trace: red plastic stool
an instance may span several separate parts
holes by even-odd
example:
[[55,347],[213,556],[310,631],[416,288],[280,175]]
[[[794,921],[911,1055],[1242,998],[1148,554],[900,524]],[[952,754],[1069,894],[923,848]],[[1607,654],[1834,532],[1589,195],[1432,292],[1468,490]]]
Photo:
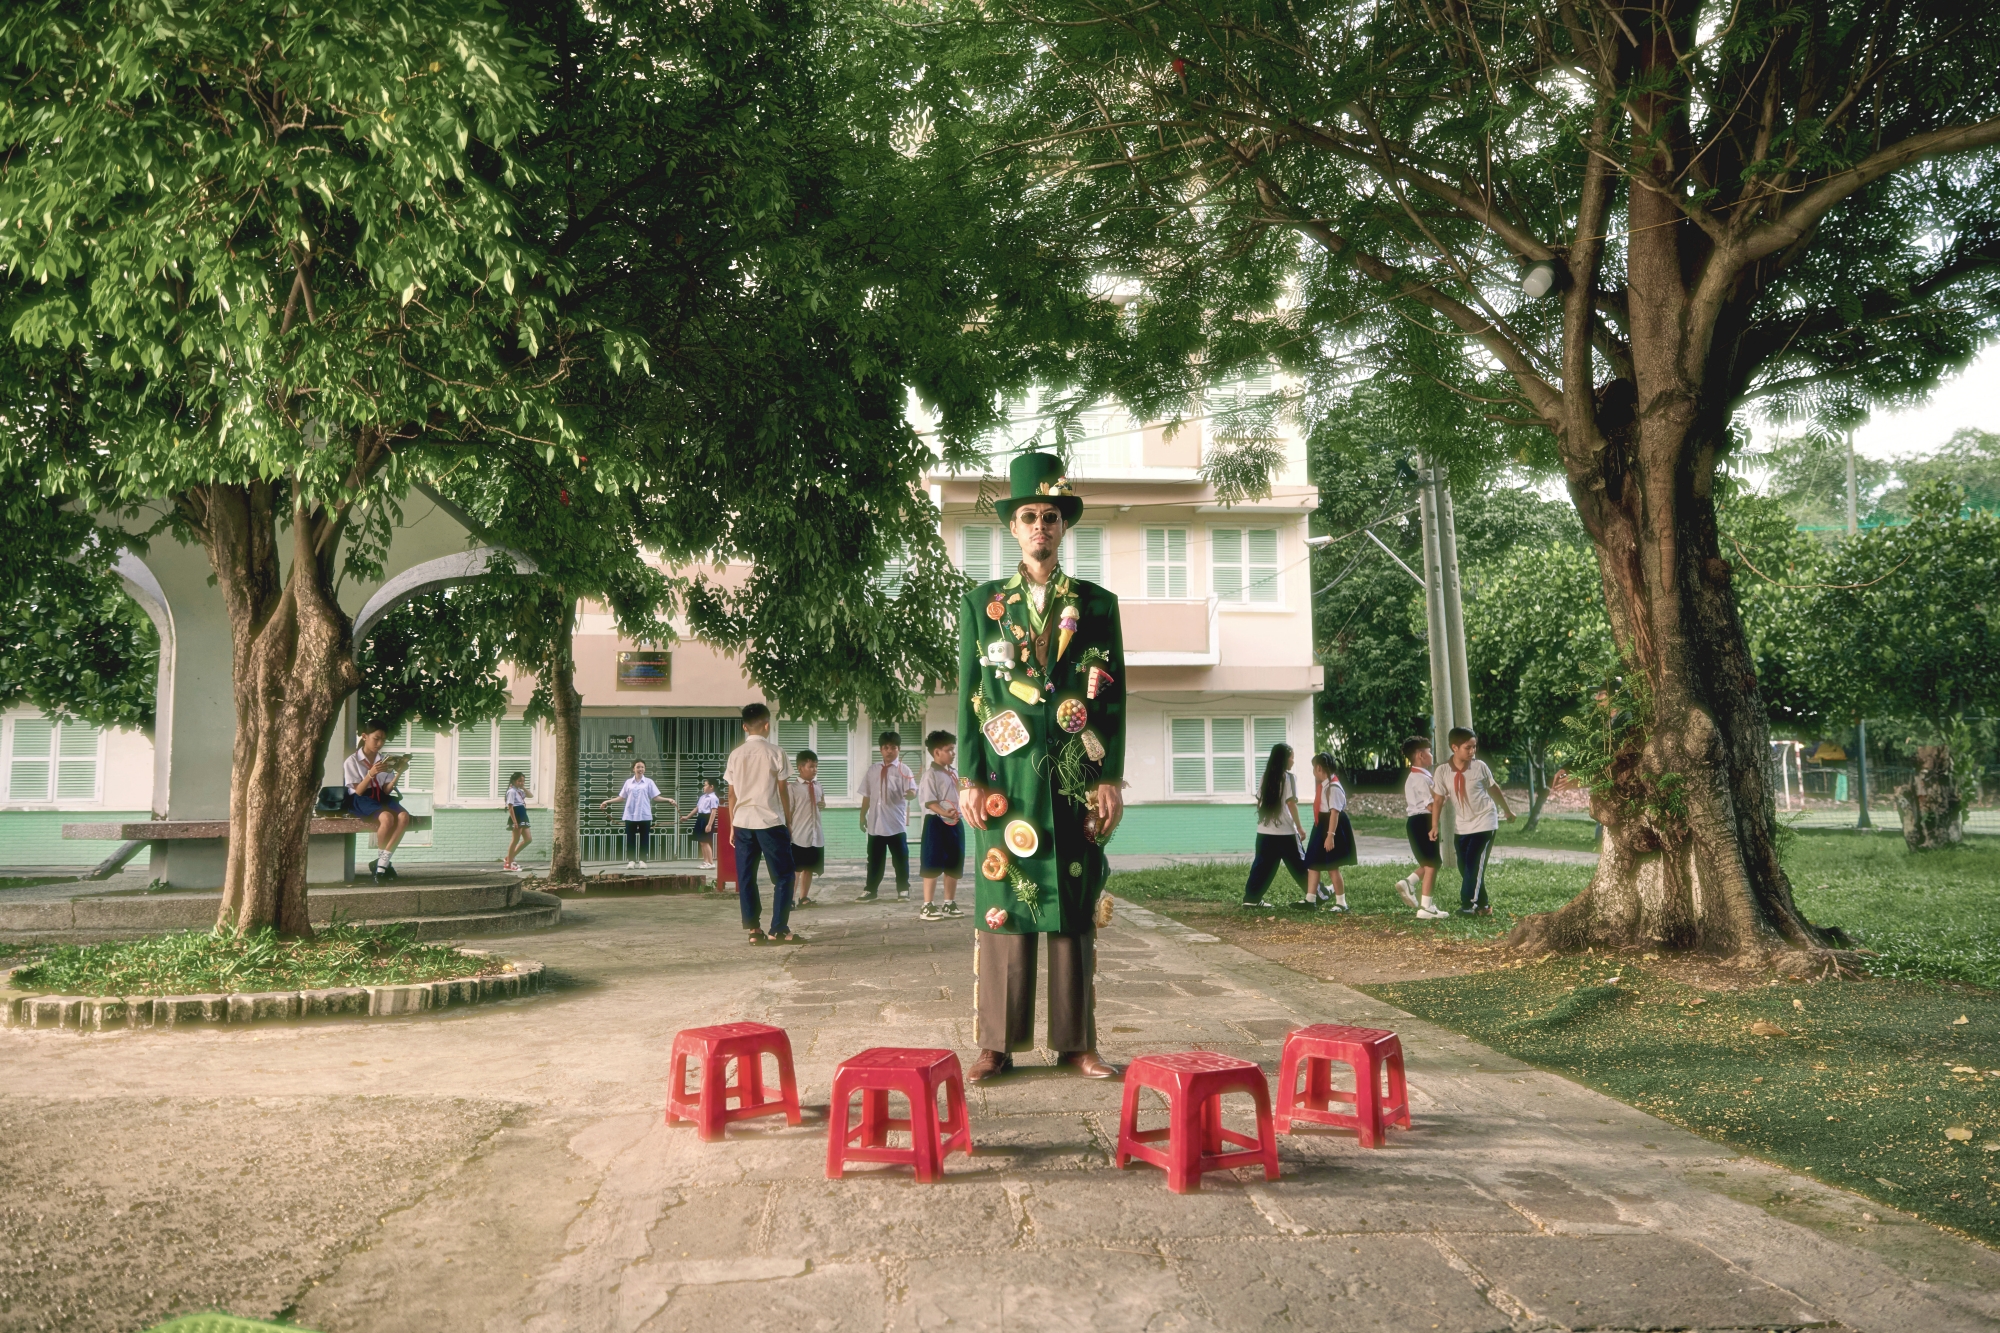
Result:
[[[1166,1169],[1169,1189],[1177,1193],[1197,1192],[1203,1172],[1262,1163],[1267,1181],[1278,1180],[1280,1173],[1266,1076],[1256,1063],[1217,1053],[1200,1051],[1142,1056],[1127,1067],[1116,1165],[1122,1170],[1132,1156]],[[1255,1138],[1223,1128],[1219,1098],[1223,1093],[1248,1091],[1256,1105],[1258,1132]],[[1141,1087],[1151,1087],[1168,1097],[1170,1118],[1168,1127],[1140,1132],[1135,1126]],[[1165,1138],[1165,1152],[1147,1145]],[[1248,1151],[1225,1152],[1225,1143]]]
[[[960,1061],[949,1049],[868,1048],[840,1063],[836,1068],[832,1089],[826,1174],[829,1179],[841,1179],[845,1161],[907,1163],[913,1166],[917,1181],[934,1182],[943,1178],[943,1160],[954,1148],[969,1155],[973,1152]],[[889,1114],[889,1093],[902,1092],[910,1103],[910,1119],[892,1119]],[[893,1130],[909,1130],[912,1142],[908,1149],[887,1147],[887,1135]],[[857,1091],[863,1096],[859,1126],[849,1120],[851,1101]],[[941,1125],[937,1115],[937,1094],[940,1087],[946,1091],[947,1113]]]
[[[802,1122],[789,1038],[784,1029],[759,1023],[743,1022],[683,1030],[674,1036],[665,1122],[691,1121],[697,1125],[700,1138],[707,1143],[722,1139],[729,1122],[783,1113],[792,1126]],[[776,1098],[765,1097],[762,1057],[767,1053],[776,1055],[780,1089]],[[689,1056],[698,1057],[701,1063],[701,1086],[698,1093],[690,1093],[686,1085]],[[727,1064],[736,1061],[736,1082],[726,1082]],[[732,1098],[738,1103],[732,1110],[727,1104]]]
[[[1322,1023],[1289,1032],[1282,1056],[1277,1126],[1280,1133],[1290,1133],[1293,1120],[1355,1129],[1362,1147],[1377,1147],[1384,1141],[1388,1124],[1411,1125],[1403,1056],[1398,1038],[1393,1032]],[[1351,1093],[1331,1088],[1331,1065],[1337,1061],[1351,1066],[1355,1076],[1355,1091]],[[1306,1070],[1303,1090],[1297,1084],[1301,1062]],[[1333,1109],[1335,1103],[1353,1106],[1352,1112]],[[1385,1098],[1382,1085],[1385,1068],[1388,1086]]]

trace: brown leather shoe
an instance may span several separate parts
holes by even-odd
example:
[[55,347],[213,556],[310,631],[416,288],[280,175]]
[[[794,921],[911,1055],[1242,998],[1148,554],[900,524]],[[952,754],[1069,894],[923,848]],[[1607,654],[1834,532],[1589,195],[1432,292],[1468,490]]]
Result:
[[1013,1061],[1011,1055],[1004,1052],[989,1050],[982,1050],[978,1058],[972,1065],[967,1074],[968,1083],[978,1084],[1013,1069]]
[[1084,1077],[1096,1079],[1116,1079],[1121,1077],[1121,1070],[1103,1060],[1095,1051],[1061,1053],[1058,1058],[1058,1063],[1073,1068]]

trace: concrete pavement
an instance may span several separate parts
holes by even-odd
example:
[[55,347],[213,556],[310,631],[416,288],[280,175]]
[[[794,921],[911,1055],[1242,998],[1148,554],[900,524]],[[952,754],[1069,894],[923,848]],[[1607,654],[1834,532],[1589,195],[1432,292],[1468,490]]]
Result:
[[[1396,1028],[1408,1049],[1416,1127],[1367,1152],[1343,1132],[1300,1133],[1281,1140],[1282,1180],[1247,1172],[1210,1176],[1202,1194],[1174,1197],[1154,1168],[1113,1169],[1120,1087],[1033,1066],[970,1093],[977,1156],[950,1159],[945,1184],[918,1187],[902,1169],[858,1168],[842,1183],[823,1179],[825,1099],[835,1061],[869,1045],[944,1045],[971,1059],[970,921],[924,925],[907,904],[856,905],[843,875],[797,921],[809,944],[755,949],[740,942],[733,902],[702,896],[569,902],[561,928],[498,944],[562,974],[550,997],[404,1019],[181,1033],[0,1033],[0,1329],[130,1330],[177,1311],[218,1306],[335,1333],[464,1330],[868,1329],[1325,1330],[1800,1327],[1990,1329],[2000,1322],[2000,1255],[1799,1176],[1752,1161],[1335,985],[1301,976],[1153,914],[1125,907],[1100,942],[1100,1031],[1107,1057],[1200,1046],[1245,1055],[1275,1070],[1284,1031],[1304,1021],[1351,1021]],[[710,1146],[660,1121],[669,1042],[677,1028],[738,1018],[778,1022],[792,1033],[809,1120],[796,1130],[771,1119]]]

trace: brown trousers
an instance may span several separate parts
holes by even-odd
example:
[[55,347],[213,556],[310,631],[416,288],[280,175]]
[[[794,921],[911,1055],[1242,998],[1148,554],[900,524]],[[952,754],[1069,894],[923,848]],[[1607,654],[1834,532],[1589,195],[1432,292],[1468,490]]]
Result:
[[975,1003],[979,1048],[1012,1053],[1034,1048],[1032,1033],[1036,993],[1038,940],[1047,939],[1049,980],[1047,1049],[1059,1053],[1094,1051],[1097,1047],[1094,1010],[1094,932],[1082,935],[1008,934],[976,930]]

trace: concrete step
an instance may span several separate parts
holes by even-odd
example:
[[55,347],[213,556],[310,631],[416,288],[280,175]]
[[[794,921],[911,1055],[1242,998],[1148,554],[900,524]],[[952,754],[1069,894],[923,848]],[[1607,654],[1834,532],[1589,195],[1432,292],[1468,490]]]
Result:
[[[181,930],[205,930],[215,925],[222,895],[211,892],[131,893],[92,894],[67,899],[0,903],[0,940],[86,942]],[[308,903],[312,923],[454,920],[497,920],[505,925],[420,934],[422,938],[454,937],[458,934],[537,928],[547,908],[519,914],[524,892],[512,877],[491,876],[460,883],[370,886],[324,886],[309,888]],[[535,894],[535,898],[560,903],[549,895]]]
[[367,921],[362,924],[377,927],[395,924],[410,926],[418,940],[431,941],[489,935],[505,935],[549,928],[560,923],[563,900],[553,895],[524,889],[515,905],[503,909],[428,916],[396,917]]

